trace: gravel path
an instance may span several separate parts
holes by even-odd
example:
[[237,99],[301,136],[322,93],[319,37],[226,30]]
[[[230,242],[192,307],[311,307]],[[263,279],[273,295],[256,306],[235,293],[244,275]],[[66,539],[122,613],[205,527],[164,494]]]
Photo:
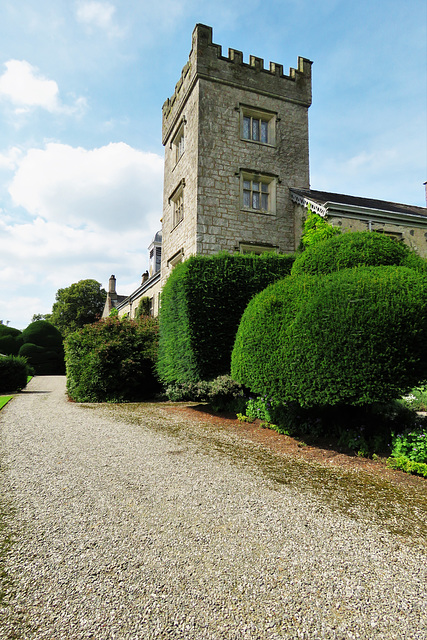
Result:
[[12,506],[5,531],[14,537],[4,563],[7,575],[6,597],[0,610],[0,639],[31,638],[55,640],[180,638],[197,640],[292,639],[427,639],[427,558],[421,545],[402,538],[361,513],[349,515],[329,504],[322,492],[274,481],[252,462],[258,446],[246,443],[244,457],[230,456],[230,439],[218,432],[216,441],[203,439],[203,425],[195,422],[188,432],[178,424],[179,419],[150,404],[135,417],[125,408],[67,403],[64,377],[38,377],[0,412],[0,454],[4,507]]

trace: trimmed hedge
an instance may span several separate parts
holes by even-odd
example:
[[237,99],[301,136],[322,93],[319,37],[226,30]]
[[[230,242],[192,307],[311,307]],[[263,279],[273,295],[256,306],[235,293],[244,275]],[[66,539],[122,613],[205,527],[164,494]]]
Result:
[[65,342],[67,380],[67,389],[71,398],[78,402],[139,401],[153,396],[159,389],[159,384],[154,371],[158,342],[158,321],[151,317],[144,317],[137,321],[125,319],[111,318],[84,327],[68,336]]
[[27,383],[27,364],[25,358],[18,356],[17,357],[11,356],[0,357],[0,393],[18,391],[25,387]]
[[409,266],[413,267],[416,263],[420,265],[424,262],[405,245],[385,235],[373,232],[348,232],[332,237],[322,242],[313,244],[297,257],[292,268],[292,275],[307,274],[328,274],[343,269],[361,266],[403,265],[407,261]]
[[165,384],[192,383],[212,379],[229,373],[231,352],[240,319],[250,298],[273,282],[283,278],[289,274],[294,260],[294,255],[263,254],[259,256],[220,253],[212,256],[193,256],[175,267],[164,287],[161,300],[158,371],[161,379]]
[[19,350],[23,343],[21,331],[12,327],[6,325],[0,324],[0,354],[7,355],[18,355]]
[[23,343],[19,350],[19,355],[26,356],[29,365],[33,367],[36,374],[40,375],[59,374],[63,374],[65,370],[64,360],[63,341],[62,336],[58,329],[46,321],[40,320],[31,323],[27,328],[23,330],[21,335]]
[[427,276],[407,267],[364,267],[340,271],[324,277],[308,276],[291,277],[270,287],[251,301],[242,318],[232,356],[231,376],[255,393],[267,395],[282,403],[294,402],[303,407],[336,405],[340,404],[363,405],[387,401],[398,397],[427,377]]

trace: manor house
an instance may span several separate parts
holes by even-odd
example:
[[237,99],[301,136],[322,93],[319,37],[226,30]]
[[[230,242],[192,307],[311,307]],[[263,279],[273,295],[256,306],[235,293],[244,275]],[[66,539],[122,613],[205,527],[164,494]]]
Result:
[[265,251],[292,252],[298,247],[308,207],[344,230],[367,230],[385,233],[404,240],[421,255],[427,256],[427,212],[424,208],[309,189],[309,166],[308,110],[312,101],[311,61],[299,56],[297,67],[284,74],[283,65],[271,62],[265,69],[263,59],[251,55],[248,63],[243,62],[243,53],[231,48],[224,57],[221,46],[212,42],[212,28],[198,23],[193,31],[191,52],[172,95],[163,105],[162,140],[165,150],[162,229],[155,236],[149,248],[150,266],[137,290],[127,297],[117,295],[114,275],[111,279],[104,317],[116,306],[120,315],[127,313],[133,318],[141,297],[149,297],[151,314],[157,315],[161,289],[174,266],[194,254],[211,255],[219,251],[260,253]]

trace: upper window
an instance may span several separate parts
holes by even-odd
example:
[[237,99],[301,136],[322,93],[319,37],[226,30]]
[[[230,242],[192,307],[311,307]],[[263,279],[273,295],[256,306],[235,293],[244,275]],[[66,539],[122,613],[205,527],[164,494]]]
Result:
[[241,137],[245,140],[247,140],[273,146],[275,145],[275,126],[276,118],[274,113],[255,110],[241,106]]
[[184,122],[182,122],[179,128],[177,133],[172,141],[172,149],[173,149],[175,164],[180,159],[184,152],[185,147]]
[[173,209],[172,229],[176,226],[183,220],[184,214],[184,191],[185,181],[182,179],[178,186],[169,198],[169,204],[172,204]]
[[242,171],[241,178],[241,208],[247,210],[263,213],[275,213],[276,197],[276,181],[274,177],[257,174],[250,174]]

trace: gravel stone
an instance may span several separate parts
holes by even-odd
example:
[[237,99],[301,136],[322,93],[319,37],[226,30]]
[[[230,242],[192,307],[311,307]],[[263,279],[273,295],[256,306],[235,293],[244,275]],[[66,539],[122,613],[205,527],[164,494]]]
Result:
[[[263,471],[259,464],[260,446],[252,443],[241,444],[221,430],[209,439],[201,421],[182,425],[177,417],[152,404],[123,406],[75,404],[67,401],[64,376],[37,377],[0,412],[1,505],[5,527],[1,533],[4,595],[0,608],[0,638],[51,640],[145,640],[169,638],[190,640],[363,639],[427,639],[427,558],[425,552],[425,511],[413,508],[420,528],[415,540],[398,534],[365,508],[339,508],[329,500],[327,491],[316,491],[309,479],[315,468],[309,464],[288,462],[290,482]],[[333,470],[325,481],[340,486],[342,472]],[[277,461],[269,456],[270,472]]]

